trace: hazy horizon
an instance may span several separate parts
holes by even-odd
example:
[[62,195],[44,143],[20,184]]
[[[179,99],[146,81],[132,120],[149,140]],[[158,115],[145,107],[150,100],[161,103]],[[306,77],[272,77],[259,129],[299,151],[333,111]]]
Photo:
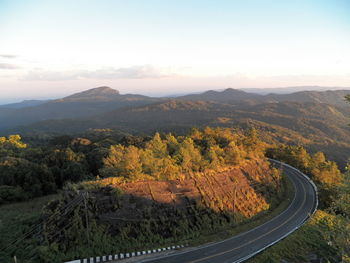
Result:
[[[271,93],[281,94],[285,94],[302,91],[315,91],[338,90],[350,90],[350,87],[337,87],[315,86],[297,86],[295,87],[285,87],[263,88],[246,88],[236,89],[242,90],[249,93],[255,93],[265,95]],[[211,90],[217,91],[221,91],[233,87],[217,88],[211,88],[194,90],[187,92],[183,92],[163,93],[152,93],[122,92],[117,88],[109,87],[120,92],[120,94],[136,94],[148,96],[153,97],[176,97],[184,95],[195,94],[199,94]],[[28,97],[11,98],[0,100],[0,106],[15,103],[17,103],[28,100],[51,100],[60,99],[73,94],[96,88],[98,87],[93,87],[89,88],[81,89],[69,93],[48,97],[43,97],[39,96],[35,97],[28,96]],[[99,86],[100,87],[104,86]]]
[[78,1],[5,0],[0,3],[1,42],[0,53],[0,104],[27,99],[56,98],[99,86],[109,86],[123,93],[135,93],[156,96],[193,93],[212,89],[237,88],[269,88],[295,86],[309,86],[350,87],[350,19],[348,12],[350,4],[342,0],[301,1],[231,1],[225,0],[213,1],[164,1],[154,0],[145,2],[133,1]]

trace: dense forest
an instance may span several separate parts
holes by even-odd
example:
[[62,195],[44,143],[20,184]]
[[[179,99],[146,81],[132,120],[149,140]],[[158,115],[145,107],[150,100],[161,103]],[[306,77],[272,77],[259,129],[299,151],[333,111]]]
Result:
[[254,129],[246,137],[241,133],[234,134],[228,129],[212,129],[208,128],[201,132],[195,128],[189,136],[182,136],[176,137],[170,134],[164,134],[163,140],[158,132],[152,137],[122,136],[118,134],[112,135],[110,131],[101,131],[89,134],[88,138],[75,138],[67,136],[54,137],[46,144],[38,146],[31,146],[22,142],[18,134],[0,138],[1,155],[0,164],[0,203],[23,200],[53,193],[60,189],[68,182],[73,183],[88,179],[110,177],[114,176],[122,177],[126,180],[158,180],[179,179],[190,173],[208,170],[216,171],[226,166],[239,164],[242,160],[263,155],[263,144],[257,137]]
[[[348,227],[346,216],[348,212],[347,194],[348,186],[348,176],[340,173],[335,162],[327,161],[322,151],[311,155],[301,146],[270,145],[259,139],[259,131],[252,129],[246,130],[208,127],[201,130],[193,128],[189,134],[181,136],[156,133],[152,136],[136,136],[121,134],[108,129],[91,131],[83,137],[61,136],[39,140],[33,139],[23,142],[18,134],[0,138],[0,202],[4,204],[59,193],[60,197],[52,202],[36,217],[44,229],[36,234],[39,238],[25,239],[23,251],[29,248],[33,251],[32,257],[40,261],[49,258],[51,263],[69,257],[87,256],[93,253],[106,252],[115,247],[122,249],[141,248],[142,244],[164,244],[180,240],[193,240],[229,226],[234,229],[251,218],[268,217],[284,201],[289,193],[287,182],[277,169],[267,166],[265,156],[283,161],[300,169],[311,177],[317,184],[320,190],[321,208],[327,216]],[[134,195],[139,182],[143,185],[148,182],[149,187],[163,189],[157,182],[173,182],[200,185],[198,192],[200,198],[193,204],[190,196],[179,202],[183,204],[188,203],[191,208],[194,204],[195,209],[188,210],[187,204],[184,209],[158,205],[153,196],[153,204],[145,203],[145,197],[127,197]],[[326,249],[331,249],[334,245],[339,246],[327,258],[339,258],[347,253],[339,236],[327,237],[317,223],[316,227],[324,247],[310,247],[320,254]],[[136,227],[132,222],[139,219],[130,217],[121,204],[129,204],[132,208],[136,202],[149,209],[141,210],[140,218],[147,218],[140,226]],[[118,223],[102,217],[96,217],[96,213],[108,215],[111,211],[122,214],[124,219],[129,218],[129,223]],[[241,205],[231,206],[232,191],[236,191],[233,185],[239,181],[241,192]],[[219,191],[211,188],[219,182],[214,178],[220,178],[222,185],[226,179],[230,190],[220,197]],[[26,218],[25,224],[18,235],[30,229],[30,223],[35,224],[39,222]],[[58,213],[68,207],[70,221],[65,221]],[[229,171],[236,168],[248,169],[245,175],[233,174]],[[117,242],[111,237],[114,232],[125,236]],[[166,228],[161,228],[157,220],[161,220],[163,224],[172,217],[171,225],[165,224]],[[87,201],[89,226],[85,221],[86,216],[83,203]],[[150,242],[146,242],[144,235],[134,235],[136,230],[147,234]],[[95,201],[100,199],[106,199],[111,205]],[[336,238],[338,243],[326,243],[331,238]],[[56,232],[63,226],[70,226],[62,232]],[[183,224],[178,225],[177,217],[183,218]],[[10,247],[3,256],[15,251]],[[249,212],[243,207],[257,207]],[[103,245],[90,247],[95,241]],[[158,214],[161,218],[154,219],[151,214]],[[87,228],[90,233],[88,239],[84,233]],[[81,196],[81,193],[89,193],[89,197]],[[247,168],[255,162],[256,168]],[[243,203],[253,199],[254,204]],[[1,240],[0,244],[5,245],[7,240]],[[63,250],[66,256],[57,252]],[[77,240],[85,240],[81,245]],[[51,219],[56,214],[57,220]],[[259,173],[252,177],[254,171]],[[259,170],[263,166],[266,170]],[[244,180],[248,180],[245,187]]]
[[87,138],[64,136],[54,137],[47,143],[41,143],[33,146],[23,143],[19,135],[14,135],[0,138],[0,175],[0,182],[1,186],[0,195],[0,202],[5,203],[54,193],[68,182],[72,183],[95,178],[114,177],[125,178],[122,180],[168,180],[185,178],[187,174],[209,170],[216,171],[228,166],[237,165],[248,158],[261,157],[266,152],[267,156],[281,160],[294,165],[308,174],[325,189],[331,190],[333,186],[339,184],[341,180],[341,175],[335,163],[327,161],[323,153],[319,152],[310,156],[302,146],[280,146],[272,147],[258,139],[256,129],[251,129],[245,136],[243,131],[237,130],[233,132],[229,129],[215,128],[206,128],[202,131],[194,128],[188,136],[175,136],[171,134],[162,134],[156,133],[153,137],[143,136],[123,136],[108,130],[101,130],[87,134]]

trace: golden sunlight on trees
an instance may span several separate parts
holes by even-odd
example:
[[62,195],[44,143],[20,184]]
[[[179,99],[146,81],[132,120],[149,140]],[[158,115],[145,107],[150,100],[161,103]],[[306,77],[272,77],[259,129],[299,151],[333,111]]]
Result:
[[299,146],[291,146],[281,145],[281,146],[273,148],[268,149],[266,153],[268,157],[280,160],[289,164],[299,169],[311,177],[315,182],[318,186],[321,193],[322,193],[320,199],[322,205],[329,207],[333,197],[336,195],[337,187],[341,184],[342,180],[342,175],[337,167],[336,163],[331,161],[327,161],[323,153],[319,152],[313,155],[309,155],[303,147]]
[[104,163],[109,169],[104,172],[115,174],[117,176],[123,176],[129,178],[133,176],[137,176],[141,175],[142,171],[141,161],[140,156],[139,149],[134,146],[125,147],[121,145],[110,146],[110,151],[108,157],[104,159]]
[[196,148],[192,139],[190,138],[185,138],[185,140],[181,143],[178,151],[175,155],[175,157],[179,162],[181,167],[184,172],[199,171],[203,163],[202,162],[202,157],[200,152],[198,148]]
[[137,147],[133,145],[125,146],[120,144],[111,146],[107,155],[103,160],[104,167],[100,170],[101,176],[106,177],[115,176],[122,177],[128,180],[139,180],[147,178],[156,180],[179,179],[194,172],[198,172],[210,170],[217,171],[224,167],[235,165],[246,159],[264,156],[263,155],[264,146],[257,137],[255,130],[246,135],[239,133],[234,133],[229,129],[217,128],[215,129],[207,127],[202,131],[195,129],[187,136],[180,136],[176,137],[170,134],[162,136],[157,132],[144,146]]
[[21,139],[20,135],[9,135],[8,138],[4,137],[0,137],[0,148],[8,148],[12,147],[17,148],[25,148],[28,146],[22,142],[21,143]]

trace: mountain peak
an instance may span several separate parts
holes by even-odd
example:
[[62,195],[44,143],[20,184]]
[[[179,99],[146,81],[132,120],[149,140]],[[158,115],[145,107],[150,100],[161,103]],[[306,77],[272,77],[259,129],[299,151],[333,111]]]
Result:
[[224,93],[237,93],[242,94],[247,93],[243,91],[238,89],[228,88],[223,91],[221,92]]
[[86,91],[94,92],[107,93],[112,93],[117,94],[115,93],[119,94],[119,91],[111,88],[107,86],[102,86],[95,88],[94,88]]
[[63,98],[65,100],[69,99],[67,100],[86,99],[106,98],[114,97],[119,95],[119,91],[106,86],[100,86],[102,87],[93,88],[82,92],[76,93],[67,97]]

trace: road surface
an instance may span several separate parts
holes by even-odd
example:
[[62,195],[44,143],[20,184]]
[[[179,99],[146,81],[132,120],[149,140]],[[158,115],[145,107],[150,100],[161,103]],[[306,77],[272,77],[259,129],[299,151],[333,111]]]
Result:
[[278,215],[267,222],[253,229],[223,241],[200,247],[184,252],[179,251],[178,253],[151,259],[145,259],[139,262],[164,263],[236,263],[241,262],[249,258],[277,242],[301,226],[317,208],[317,193],[312,182],[305,177],[301,172],[287,165],[281,164],[284,172],[294,185],[295,191],[294,197],[288,208]]

